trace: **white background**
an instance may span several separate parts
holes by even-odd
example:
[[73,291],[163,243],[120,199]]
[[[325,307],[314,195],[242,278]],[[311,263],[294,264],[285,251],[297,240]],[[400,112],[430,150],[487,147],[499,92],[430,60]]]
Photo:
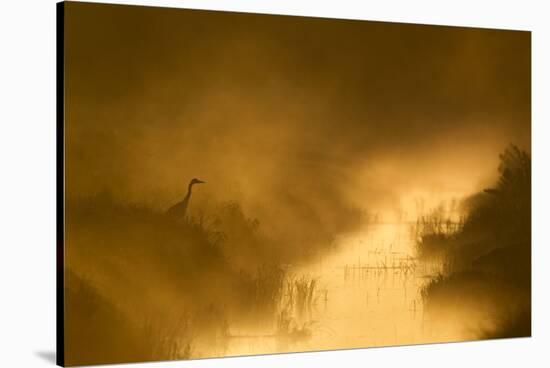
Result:
[[[40,367],[53,365],[55,346],[55,0],[22,1],[15,0],[0,2],[0,282],[0,367]],[[533,47],[533,244],[534,248],[533,279],[533,338],[409,347],[367,349],[316,353],[307,353],[145,364],[144,367],[315,367],[350,366],[465,367],[491,366],[506,367],[529,366],[550,366],[547,351],[550,347],[549,298],[549,222],[545,211],[550,205],[548,191],[550,187],[548,171],[550,157],[549,110],[550,99],[549,82],[550,54],[549,11],[545,10],[545,1],[468,0],[336,1],[275,0],[164,1],[111,1],[121,3],[332,17],[532,30]]]

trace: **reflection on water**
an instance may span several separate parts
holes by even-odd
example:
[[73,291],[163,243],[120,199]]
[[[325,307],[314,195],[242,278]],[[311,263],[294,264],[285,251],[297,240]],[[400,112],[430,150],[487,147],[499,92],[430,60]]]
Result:
[[[409,223],[386,223],[382,224],[371,224],[363,230],[337,239],[338,251],[316,262],[303,266],[289,266],[289,271],[296,275],[307,275],[317,282],[313,305],[292,316],[285,316],[285,312],[281,312],[274,322],[252,327],[233,323],[222,351],[198,347],[201,355],[244,355],[266,353],[367,347],[463,340],[474,338],[460,329],[460,323],[434,324],[424,312],[421,292],[424,285],[439,272],[440,265],[417,261],[414,257],[414,241]],[[280,331],[281,319],[287,318],[284,333]]]

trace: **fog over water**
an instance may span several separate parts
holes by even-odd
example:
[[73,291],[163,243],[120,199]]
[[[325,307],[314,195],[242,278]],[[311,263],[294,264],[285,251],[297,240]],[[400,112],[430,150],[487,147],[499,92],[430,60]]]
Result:
[[[69,361],[79,364],[186,358],[419,343],[498,337],[518,320],[523,328],[530,298],[530,230],[531,45],[529,32],[143,7],[68,3],[65,20],[65,129],[67,327]],[[185,211],[177,220],[164,211],[186,198]],[[468,290],[497,290],[478,304]],[[501,274],[509,259],[521,263],[518,274]],[[185,197],[192,178],[207,182],[192,186],[192,197]],[[456,311],[456,300],[464,300],[465,312]],[[111,336],[108,341],[96,342],[95,335]],[[502,299],[512,308],[498,309]],[[524,328],[510,334],[525,336]],[[96,320],[86,318],[92,309]]]

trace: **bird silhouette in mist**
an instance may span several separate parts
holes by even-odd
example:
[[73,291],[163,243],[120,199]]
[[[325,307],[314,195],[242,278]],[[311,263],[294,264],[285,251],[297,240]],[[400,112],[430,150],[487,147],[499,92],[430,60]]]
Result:
[[181,219],[185,219],[187,210],[189,203],[192,191],[193,185],[197,184],[201,184],[205,183],[205,182],[194,177],[190,182],[188,186],[188,190],[186,195],[183,200],[177,203],[171,207],[167,210],[167,214],[175,218]]

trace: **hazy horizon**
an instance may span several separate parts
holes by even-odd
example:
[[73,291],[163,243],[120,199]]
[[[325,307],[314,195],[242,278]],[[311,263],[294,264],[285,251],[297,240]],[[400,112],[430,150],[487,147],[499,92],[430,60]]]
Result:
[[70,365],[242,355],[531,336],[531,33],[518,31],[68,2],[65,6],[65,123],[65,243],[64,252],[65,352]]
[[495,179],[498,154],[511,142],[530,152],[530,36],[529,32],[315,18],[140,7],[69,5],[66,27],[67,117],[67,194],[68,198],[107,191],[122,201],[146,204],[162,209],[184,196],[189,179],[197,176],[209,182],[196,193],[196,202],[206,198],[241,201],[252,209],[283,202],[288,191],[308,201],[322,203],[337,210],[348,206],[377,211],[396,211],[418,196],[446,198],[474,193]]

